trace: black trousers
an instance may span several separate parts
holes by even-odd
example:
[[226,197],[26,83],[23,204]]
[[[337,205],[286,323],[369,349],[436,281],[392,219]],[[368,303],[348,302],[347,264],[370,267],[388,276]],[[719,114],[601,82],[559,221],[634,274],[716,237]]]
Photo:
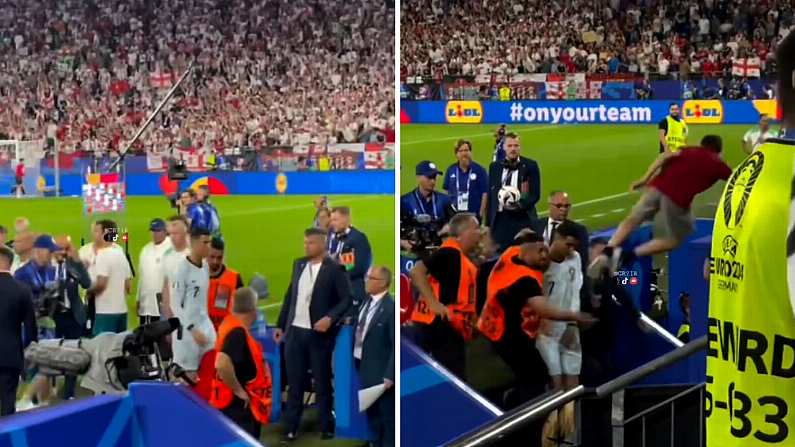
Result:
[[375,436],[375,440],[371,443],[375,447],[394,447],[395,443],[395,416],[394,412],[395,400],[394,386],[388,390],[375,402],[366,411],[368,422]]
[[[70,340],[80,339],[83,334],[84,329],[77,321],[71,311],[56,313],[53,317],[55,324],[55,334],[56,338],[62,338]],[[77,377],[68,374],[65,378],[64,388],[62,398],[66,400],[74,397],[76,385]]]
[[303,398],[306,387],[308,371],[311,367],[314,382],[318,413],[319,432],[334,432],[334,422],[332,414],[333,397],[332,380],[332,355],[335,341],[334,337],[307,329],[300,328],[293,326],[288,329],[288,334],[285,341],[285,355],[287,375],[288,393],[287,408],[285,414],[287,432],[297,433],[303,409]]
[[461,379],[466,381],[466,364],[465,343],[463,338],[447,323],[437,318],[429,325],[416,325],[419,329],[419,344],[425,352],[451,372]]
[[250,409],[245,407],[243,401],[236,397],[234,397],[232,403],[226,408],[220,411],[242,429],[258,440],[260,439],[261,429],[261,425],[254,417]]
[[0,416],[4,416],[14,414],[15,412],[16,395],[20,377],[21,370],[13,368],[0,367]]

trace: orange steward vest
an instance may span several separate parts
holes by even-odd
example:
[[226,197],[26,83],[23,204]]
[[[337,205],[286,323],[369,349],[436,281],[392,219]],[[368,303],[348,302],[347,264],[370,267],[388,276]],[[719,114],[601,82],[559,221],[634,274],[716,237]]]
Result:
[[[487,292],[487,299],[477,325],[479,331],[486,337],[495,342],[499,341],[505,333],[505,312],[498,298],[499,294],[524,277],[534,278],[542,287],[544,274],[525,265],[515,263],[512,259],[520,254],[520,248],[516,246],[511,246],[503,253],[494,267],[488,279]],[[521,329],[530,339],[534,339],[538,331],[540,320],[538,316],[526,302],[522,309],[522,320]]]
[[[477,268],[462,251],[459,243],[453,238],[448,238],[442,243],[440,248],[453,248],[458,252],[461,263],[461,272],[456,302],[446,306],[450,311],[451,317],[449,323],[456,332],[466,341],[471,340],[476,316],[475,297],[475,290],[477,274]],[[430,309],[425,297],[420,296],[414,308],[410,319],[416,323],[423,324],[431,324],[436,316]],[[438,299],[440,288],[440,284],[434,277],[430,275],[429,282]]]
[[208,295],[208,314],[216,330],[217,331],[225,317],[231,313],[233,303],[233,299],[238,281],[239,276],[237,272],[225,266],[223,273],[217,278],[210,277]]
[[[219,329],[215,349],[220,352],[229,333],[236,328],[241,328],[245,331],[247,343],[256,367],[256,375],[254,379],[243,385],[250,400],[249,408],[255,420],[264,425],[268,424],[271,412],[272,396],[272,384],[270,372],[266,365],[260,344],[253,338],[246,327],[234,315],[229,315],[223,321]],[[216,372],[212,385],[212,392],[209,403],[214,408],[222,410],[230,405],[234,397],[234,393],[231,388],[221,381]]]

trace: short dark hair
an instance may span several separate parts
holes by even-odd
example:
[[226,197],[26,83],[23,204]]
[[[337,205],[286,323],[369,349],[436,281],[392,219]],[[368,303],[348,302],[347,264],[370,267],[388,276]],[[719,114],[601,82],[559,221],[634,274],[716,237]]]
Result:
[[571,220],[565,220],[558,225],[552,235],[559,235],[563,237],[572,237],[579,241],[580,241],[580,236],[578,230],[576,226]]
[[537,233],[533,232],[525,232],[525,233],[517,236],[514,240],[514,245],[520,245],[527,244],[531,243],[544,242],[543,236]]
[[516,133],[512,132],[507,132],[504,137],[506,140],[510,138],[511,139],[519,139],[519,137]]
[[331,209],[331,213],[336,213],[341,214],[345,216],[350,216],[351,212],[351,211],[350,207],[346,206],[336,206]]
[[317,228],[309,228],[304,231],[304,235],[305,237],[316,236],[321,236],[325,238],[327,236],[325,231],[321,229]]
[[198,186],[198,189],[200,189],[207,192],[209,195],[209,185],[203,184]]
[[14,258],[14,252],[10,247],[0,244],[0,257],[5,258],[5,259],[9,266],[13,264]]
[[596,237],[591,240],[589,246],[592,247],[600,245],[607,245],[609,241],[605,238],[601,237]]
[[216,250],[223,251],[225,250],[225,243],[222,237],[218,236],[216,236],[211,239],[211,248],[212,248]]
[[190,229],[190,236],[191,240],[196,240],[202,237],[203,236],[210,236],[210,232],[207,228],[198,226],[195,226]]
[[112,229],[116,229],[118,228],[116,223],[112,220],[108,219],[100,219],[95,222],[95,225],[98,225],[103,229],[101,230],[106,231]]
[[459,139],[456,143],[454,149],[454,153],[456,153],[459,151],[460,147],[464,145],[468,145],[471,151],[473,150],[473,147],[470,141],[463,139]]
[[9,233],[8,232],[7,228],[5,226],[1,225],[0,226],[0,233],[5,234]]
[[793,85],[795,76],[795,31],[791,31],[788,36],[779,43],[776,55],[778,68],[779,78],[778,99],[781,106],[784,124],[788,126],[795,126],[795,85]]
[[715,135],[707,135],[701,139],[701,143],[700,143],[702,147],[711,149],[713,152],[720,153],[722,152],[722,137]]
[[189,189],[183,190],[180,194],[180,196],[185,193],[188,193],[190,197],[194,198],[196,197],[196,193],[195,192],[192,188],[187,188]]

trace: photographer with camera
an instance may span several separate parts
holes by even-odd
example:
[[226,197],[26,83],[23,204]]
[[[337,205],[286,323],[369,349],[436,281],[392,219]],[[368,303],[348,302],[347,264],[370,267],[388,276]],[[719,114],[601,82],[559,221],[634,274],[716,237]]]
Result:
[[14,413],[17,388],[19,383],[19,378],[23,368],[23,349],[32,342],[37,340],[37,329],[30,288],[13,278],[10,273],[10,268],[14,258],[13,250],[0,244],[0,416],[6,416]]
[[441,243],[439,232],[455,213],[451,200],[447,195],[435,191],[436,179],[442,172],[437,169],[435,164],[429,161],[422,161],[416,167],[415,171],[417,178],[418,186],[411,192],[402,196],[400,200],[401,224],[400,245],[402,250],[417,255],[426,254],[429,248],[438,247]]
[[[33,306],[37,321],[38,331],[38,340],[55,338],[54,308],[57,304],[57,296],[59,289],[56,274],[56,269],[52,263],[52,253],[59,249],[50,235],[44,234],[37,237],[33,244],[31,260],[15,272],[14,278],[28,286],[31,290],[33,299]],[[49,382],[45,376],[39,375],[35,369],[29,372],[34,376],[32,384],[19,406],[22,409],[29,409],[34,406],[48,402],[50,395],[50,389]]]
[[420,295],[410,319],[419,327],[419,344],[425,351],[459,378],[465,379],[465,343],[471,339],[476,316],[475,292],[476,288],[477,269],[468,256],[478,248],[481,234],[476,216],[471,213],[459,213],[452,218],[449,225],[450,237],[443,242],[440,249],[423,260],[418,261],[410,273],[413,284]]
[[[57,249],[53,255],[55,262],[58,296],[57,306],[54,310],[55,334],[56,338],[61,338],[69,340],[76,340],[81,338],[86,321],[86,310],[80,295],[80,288],[89,289],[91,285],[91,279],[85,267],[79,258],[76,251],[72,245],[69,236],[61,235],[55,238]],[[76,384],[76,376],[66,375],[62,399],[67,400],[73,398]]]

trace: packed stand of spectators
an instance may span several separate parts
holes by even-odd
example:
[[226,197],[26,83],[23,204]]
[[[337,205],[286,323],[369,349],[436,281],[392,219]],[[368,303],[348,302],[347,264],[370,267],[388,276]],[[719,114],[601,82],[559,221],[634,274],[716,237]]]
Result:
[[63,151],[83,150],[98,153],[121,150],[195,57],[196,67],[134,149],[164,151],[179,146],[203,153],[224,149],[263,145],[325,144],[366,140],[374,129],[394,128],[393,77],[394,10],[385,2],[371,0],[311,2],[249,1],[233,3],[219,0],[149,1],[56,2],[0,0],[0,139],[26,139],[57,138]]
[[554,2],[531,0],[410,0],[402,3],[401,20],[401,76],[423,76],[535,73],[658,73],[664,76],[680,73],[681,79],[700,72],[708,77],[730,76],[734,58],[760,58],[762,74],[775,72],[774,52],[776,44],[793,26],[793,4],[788,0],[774,0],[745,4],[736,0],[659,1],[655,0],[573,0]]

